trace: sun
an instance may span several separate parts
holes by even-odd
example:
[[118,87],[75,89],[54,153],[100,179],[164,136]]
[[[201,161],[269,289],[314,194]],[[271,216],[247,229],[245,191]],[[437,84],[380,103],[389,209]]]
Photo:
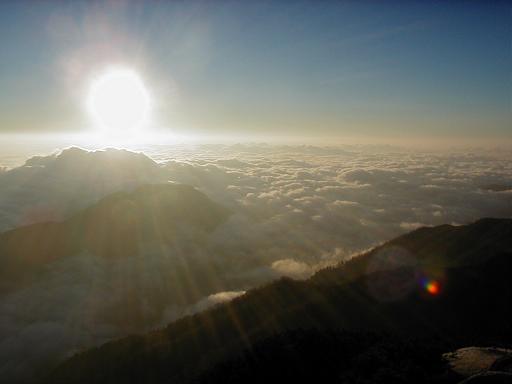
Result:
[[89,90],[87,102],[88,108],[96,124],[110,133],[126,133],[142,128],[148,121],[150,106],[150,98],[147,90],[141,78],[135,70],[123,68],[117,68],[108,70],[94,80],[91,85]]

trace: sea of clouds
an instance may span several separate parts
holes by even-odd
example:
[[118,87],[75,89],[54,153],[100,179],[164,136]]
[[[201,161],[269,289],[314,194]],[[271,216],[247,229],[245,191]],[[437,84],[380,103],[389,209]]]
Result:
[[[192,185],[232,211],[229,220],[212,232],[204,244],[189,254],[183,254],[180,247],[162,249],[148,245],[145,255],[115,260],[106,260],[85,252],[51,263],[35,282],[0,296],[0,377],[19,382],[43,374],[61,359],[83,348],[133,332],[144,331],[241,295],[248,289],[282,276],[305,279],[317,270],[398,235],[425,225],[463,224],[485,217],[512,217],[512,152],[481,150],[431,152],[379,146],[356,146],[326,147],[253,144],[219,145],[200,145],[150,146],[136,149],[144,154],[121,150],[88,152],[77,148],[29,159],[23,165],[13,166],[11,157],[4,164],[0,154],[0,232],[39,221],[62,220],[112,192],[131,189],[140,184],[174,182]],[[191,283],[197,287],[197,294],[187,301],[179,293],[180,287],[169,283],[175,271],[186,265]],[[211,284],[202,284],[206,272],[210,274]],[[130,312],[138,314],[136,319],[130,319]]]

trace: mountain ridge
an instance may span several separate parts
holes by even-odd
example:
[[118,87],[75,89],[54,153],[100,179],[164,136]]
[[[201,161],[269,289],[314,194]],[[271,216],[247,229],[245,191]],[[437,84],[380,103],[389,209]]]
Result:
[[9,230],[0,234],[0,263],[2,267],[0,274],[4,280],[3,285],[10,280],[19,279],[19,275],[35,273],[50,262],[76,254],[82,251],[89,251],[100,257],[116,258],[136,255],[143,242],[154,241],[168,245],[173,244],[181,232],[193,231],[199,242],[202,233],[210,232],[218,225],[227,219],[230,213],[227,209],[212,201],[208,197],[191,186],[168,183],[166,184],[148,184],[137,187],[130,191],[117,192],[100,199],[94,204],[62,221],[37,223]]
[[[65,362],[47,378],[47,383],[105,383],[119,380],[129,383],[157,383],[164,382],[193,383],[199,373],[207,371],[223,361],[239,354],[264,338],[299,329],[342,330],[391,332],[399,337],[441,338],[446,348],[462,346],[472,343],[512,343],[512,326],[512,285],[508,276],[512,266],[511,239],[512,219],[486,219],[461,227],[443,226],[416,231],[386,243],[393,250],[399,244],[430,236],[433,232],[440,243],[450,245],[431,248],[446,250],[445,259],[457,254],[458,263],[444,267],[441,292],[437,297],[425,291],[418,274],[418,264],[400,263],[362,273],[354,273],[337,280],[321,273],[306,281],[283,279],[248,292],[243,296],[202,313],[181,319],[160,330],[146,334],[124,338],[76,355]],[[466,251],[467,261],[460,254],[460,247],[451,245],[441,234],[452,233],[447,237],[458,236],[457,245],[469,236],[476,242],[475,231],[481,231],[480,240],[486,245],[488,235],[496,241],[496,248],[486,246],[482,249],[493,249],[493,253],[485,255],[477,262],[473,248]],[[378,281],[385,284],[412,280],[414,284],[404,285],[411,290],[400,296],[375,294],[373,282]],[[386,247],[382,246],[361,256],[368,258]],[[350,266],[350,262],[332,269],[331,272],[339,272]],[[434,252],[433,259],[439,258]]]
[[[512,244],[509,240],[512,236],[512,219],[500,218],[482,218],[471,224],[467,225],[453,225],[447,224],[431,227],[421,227],[377,246],[365,252],[361,253],[342,263],[344,267],[343,276],[334,273],[333,279],[344,278],[353,278],[367,273],[369,259],[379,253],[396,247],[405,251],[401,260],[383,260],[384,264],[388,263],[395,266],[400,263],[413,264],[427,263],[432,264],[440,263],[442,267],[464,265],[481,262],[483,258],[489,258],[506,248],[508,252],[512,252]],[[338,265],[332,267],[328,267],[316,272],[312,279],[319,278],[326,279],[328,274],[335,270],[339,272]],[[457,260],[458,248],[471,248],[464,251],[464,260]],[[484,242],[481,241],[483,232],[487,234]],[[432,257],[432,253],[437,254],[437,257]],[[450,254],[451,258],[447,258],[446,254]],[[446,242],[440,242],[443,238]],[[475,261],[472,255],[476,255]],[[489,235],[489,231],[494,233]]]

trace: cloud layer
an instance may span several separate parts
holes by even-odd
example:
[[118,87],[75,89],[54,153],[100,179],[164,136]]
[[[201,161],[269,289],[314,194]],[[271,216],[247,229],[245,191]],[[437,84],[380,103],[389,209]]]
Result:
[[146,155],[114,150],[90,152],[72,148],[57,155],[31,158],[22,167],[0,170],[0,231],[38,221],[62,219],[112,192],[131,189],[145,183],[179,182],[192,185],[231,210],[231,218],[201,241],[200,246],[188,247],[186,236],[172,248],[148,243],[140,256],[106,261],[87,251],[50,264],[40,276],[28,286],[0,295],[0,362],[0,375],[15,379],[41,374],[63,357],[80,349],[131,332],[145,330],[242,294],[249,288],[281,276],[304,279],[319,269],[390,238],[424,225],[469,222],[485,216],[512,217],[512,153],[480,151],[451,153],[416,152],[387,147],[357,146],[334,148],[299,146],[239,145],[157,146],[144,148]]

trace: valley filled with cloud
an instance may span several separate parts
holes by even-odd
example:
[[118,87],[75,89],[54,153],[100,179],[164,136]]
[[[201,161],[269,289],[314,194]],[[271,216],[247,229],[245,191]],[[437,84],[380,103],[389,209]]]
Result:
[[[135,251],[114,250],[109,253],[95,252],[95,231],[76,247],[32,262],[38,266],[26,276],[2,259],[4,271],[14,270],[21,275],[3,276],[0,288],[0,376],[19,380],[30,379],[48,370],[64,358],[85,348],[125,335],[161,327],[173,320],[242,295],[247,290],[283,276],[299,279],[306,279],[323,267],[335,264],[384,241],[422,226],[469,223],[482,217],[512,217],[512,152],[487,150],[431,152],[383,146],[356,146],[326,147],[255,144],[211,145],[144,146],[133,151],[112,149],[92,151],[71,148],[52,154],[30,158],[22,165],[13,166],[10,159],[4,163],[0,155],[0,244],[4,252],[17,237],[12,232],[36,223],[56,222],[67,232],[81,217],[96,217],[90,212],[115,210],[115,216],[152,221],[152,215],[137,205],[139,189],[149,184],[170,185],[185,184],[196,188],[198,195],[184,189],[157,209],[180,210],[180,222],[162,222],[157,214],[154,233],[137,232]],[[124,246],[131,239],[123,238],[118,242]],[[35,246],[46,247],[43,238]]]

